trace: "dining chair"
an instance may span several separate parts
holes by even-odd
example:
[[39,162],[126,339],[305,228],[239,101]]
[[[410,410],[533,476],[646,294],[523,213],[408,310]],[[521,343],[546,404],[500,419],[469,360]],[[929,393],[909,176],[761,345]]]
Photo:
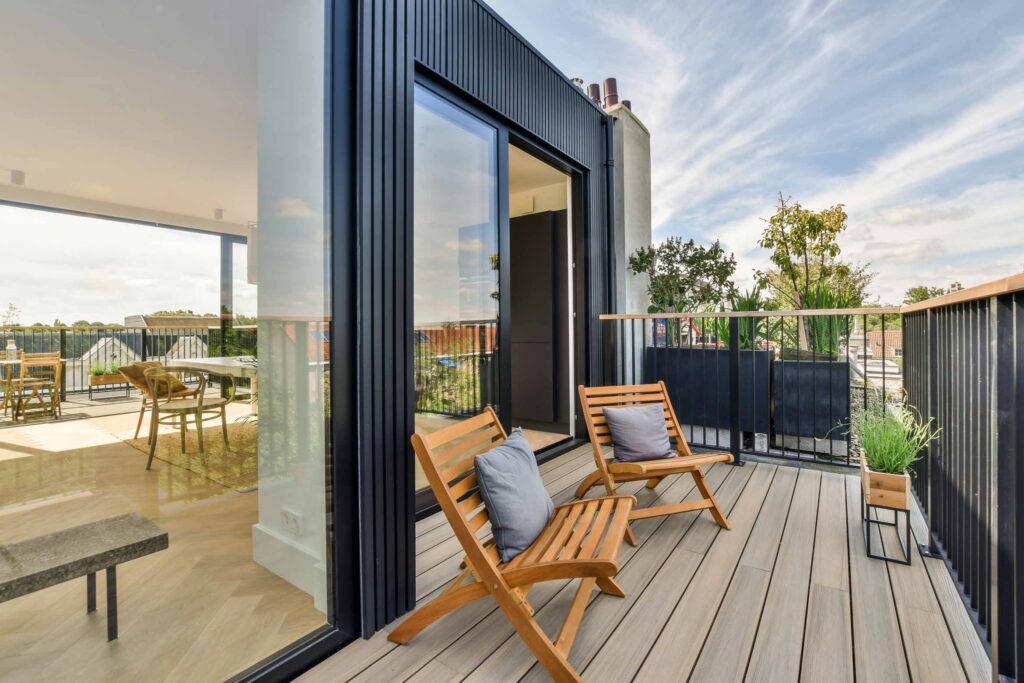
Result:
[[[134,438],[138,439],[144,419],[145,413],[152,403],[152,395],[145,375],[146,371],[152,368],[162,367],[162,362],[158,360],[151,361],[140,361],[118,368],[119,372],[125,377],[132,386],[139,390],[141,397],[141,403]],[[197,387],[188,387],[173,375],[171,375],[170,385],[170,395],[175,398],[195,398],[199,390]]]
[[219,418],[222,429],[222,436],[225,447],[229,447],[226,413],[226,407],[234,400],[234,383],[230,382],[220,396],[206,396],[207,378],[202,374],[198,374],[198,386],[193,397],[182,397],[171,390],[181,382],[184,375],[194,372],[190,368],[170,365],[147,368],[145,374],[151,401],[151,413],[149,437],[149,453],[146,469],[150,469],[156,450],[160,425],[167,425],[179,428],[182,454],[186,452],[186,436],[190,417],[197,432],[198,450],[202,464],[207,465],[202,422]]
[[26,420],[29,412],[49,413],[55,420],[61,415],[60,396],[60,388],[63,365],[59,352],[50,352],[46,353],[22,353],[19,376],[14,379],[12,389],[14,400],[13,418]]

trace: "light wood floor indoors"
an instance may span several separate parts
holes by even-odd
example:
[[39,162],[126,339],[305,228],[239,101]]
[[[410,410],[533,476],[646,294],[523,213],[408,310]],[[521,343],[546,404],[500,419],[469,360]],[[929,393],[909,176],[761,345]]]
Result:
[[81,578],[0,604],[0,681],[222,681],[324,624],[325,616],[314,608],[311,597],[253,561],[252,526],[257,520],[257,491],[237,492],[190,471],[155,460],[152,471],[145,471],[146,455],[120,440],[134,432],[136,413],[0,428],[0,545],[127,512],[139,511],[169,533],[169,549],[118,566],[119,639],[106,642],[105,586],[102,575],[97,583],[99,611],[86,615],[86,580]]
[[[705,511],[634,522],[639,546],[623,546],[617,580],[627,593],[624,599],[595,592],[569,658],[586,681],[887,681],[990,681],[988,659],[943,562],[916,554],[910,567],[866,558],[861,529],[859,479],[849,475],[771,464],[748,463],[742,467],[716,465],[707,472],[718,499],[728,511],[734,529],[722,532]],[[387,640],[385,631],[354,643],[301,677],[302,682],[371,681],[531,681],[548,679],[490,598],[484,598],[442,619],[402,647]],[[436,515],[417,523],[417,595],[421,602],[432,598],[456,573],[463,554],[444,518]],[[540,466],[555,503],[570,500],[577,482],[594,467],[588,445]],[[552,582],[535,585],[528,598],[542,627],[550,633],[560,624],[575,592],[575,582]],[[628,488],[644,506],[656,497],[670,503],[696,496],[691,479],[678,477],[652,492],[638,483]],[[924,522],[917,513],[913,528],[919,537]],[[887,551],[895,540],[886,536]]]

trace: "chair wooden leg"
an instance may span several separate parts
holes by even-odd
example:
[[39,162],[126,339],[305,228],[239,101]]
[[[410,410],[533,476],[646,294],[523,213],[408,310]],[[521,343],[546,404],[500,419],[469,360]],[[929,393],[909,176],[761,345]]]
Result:
[[223,442],[225,447],[229,447],[229,442],[227,425],[226,418],[226,406],[221,406],[221,418],[222,432]]
[[157,446],[158,428],[158,412],[155,407],[151,411],[151,418],[149,444],[150,448],[147,462],[146,469],[150,470]]
[[183,455],[186,453],[186,421],[184,416],[181,416],[179,423],[180,442],[181,446],[181,451]]
[[589,489],[600,483],[602,479],[602,473],[596,470],[583,479],[576,491],[576,498],[583,498]]
[[482,582],[475,582],[445,592],[441,595],[415,611],[388,635],[388,639],[399,644],[407,643],[425,628],[439,619],[466,604],[489,594]]
[[703,498],[710,503],[709,511],[719,526],[727,530],[731,529],[731,525],[725,516],[713,494],[707,485],[702,471],[697,467],[692,473],[695,483]]
[[657,477],[648,480],[646,484],[646,488],[653,489],[657,487],[663,479],[663,477]]
[[201,461],[204,466],[206,465],[206,457],[204,443],[204,437],[202,423],[202,417],[201,413],[196,413],[195,416],[196,427],[199,453]]
[[593,577],[582,578],[574,600],[570,606],[565,620],[559,632],[555,647],[563,656],[567,657],[578,631],[584,613],[597,579]]
[[607,577],[600,577],[596,579],[598,588],[604,593],[618,597],[625,597],[625,593],[623,589],[613,578]]
[[[500,597],[495,595],[501,607],[523,642],[556,683],[582,683],[582,679],[569,662],[565,654],[548,637],[529,613],[524,605],[513,600],[510,595],[506,594]],[[582,580],[593,586],[594,578]],[[589,599],[589,591],[584,592]],[[580,593],[576,594],[578,601]],[[575,628],[572,635],[575,636]]]
[[631,527],[628,523],[625,530],[625,539],[630,545],[635,547],[637,544],[637,540]]
[[143,399],[138,418],[137,425],[135,432],[134,439],[138,439],[142,424],[144,419],[144,415],[146,407],[145,399]]

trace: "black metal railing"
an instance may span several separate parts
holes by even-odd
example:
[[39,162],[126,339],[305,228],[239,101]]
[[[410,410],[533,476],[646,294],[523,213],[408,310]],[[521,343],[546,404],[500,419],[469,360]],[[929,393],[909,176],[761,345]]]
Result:
[[1024,467],[1018,464],[1024,432],[1024,285],[1024,275],[907,308],[903,321],[906,344],[906,391],[909,400],[921,414],[932,418],[941,432],[925,457],[914,464],[914,489],[928,520],[929,544],[946,559],[968,605],[975,611],[981,634],[989,642],[997,676],[1015,679],[1024,664],[1024,530],[1018,501],[1024,500]]
[[497,333],[497,320],[474,320],[468,321],[416,324],[415,328],[414,367],[417,412],[432,413],[448,416],[463,416],[478,413],[486,406],[497,404],[498,394]]
[[872,400],[903,391],[900,370],[902,348],[898,308],[868,308],[836,311],[759,311],[735,313],[686,313],[601,316],[608,353],[607,384],[642,384],[664,381],[690,444],[695,446],[730,450],[737,458],[745,454],[855,465],[858,460],[850,447],[849,424],[852,413]]
[[[255,325],[230,325],[225,327],[156,327],[152,328],[109,326],[69,327],[0,327],[0,356],[5,352],[8,340],[12,340],[17,349],[26,353],[58,352],[65,361],[62,376],[62,396],[90,391],[90,378],[135,361],[186,359],[220,356],[257,356],[257,334]],[[106,384],[94,390],[125,387]],[[0,396],[4,383],[0,382]]]

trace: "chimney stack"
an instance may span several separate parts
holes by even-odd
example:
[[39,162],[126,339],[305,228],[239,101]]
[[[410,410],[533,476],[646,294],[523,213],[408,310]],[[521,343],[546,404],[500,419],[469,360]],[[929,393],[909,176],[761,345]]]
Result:
[[607,109],[619,103],[616,80],[613,76],[605,79],[604,84],[604,102],[603,107]]
[[622,105],[627,109],[631,110],[631,101],[629,100],[622,100]]
[[601,102],[600,86],[596,83],[591,83],[587,88],[587,93],[592,100],[600,106]]
[[584,80],[578,77],[574,77],[570,80],[573,84],[581,89],[584,89]]

